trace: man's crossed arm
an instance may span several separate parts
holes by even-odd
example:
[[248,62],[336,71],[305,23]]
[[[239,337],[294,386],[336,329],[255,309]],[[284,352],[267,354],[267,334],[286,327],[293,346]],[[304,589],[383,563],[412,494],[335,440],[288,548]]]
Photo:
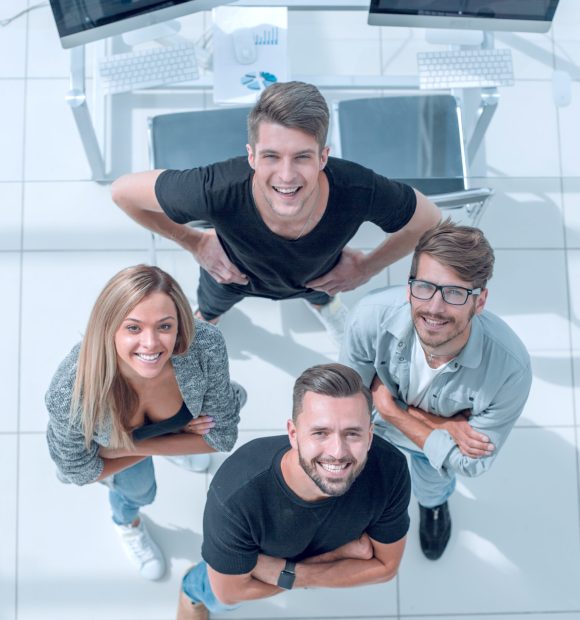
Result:
[[376,376],[371,387],[375,408],[384,420],[392,424],[423,450],[432,466],[437,469],[444,468],[469,477],[477,476],[489,470],[520,414],[527,397],[530,377],[524,367],[520,372],[509,378],[507,387],[503,386],[492,405],[481,414],[469,417],[469,411],[462,411],[448,418],[436,416],[415,407],[410,407],[404,411],[383,383]]
[[479,432],[468,423],[469,411],[460,412],[449,418],[433,415],[419,408],[410,406],[405,411],[399,406],[394,398],[379,378],[375,376],[371,388],[375,408],[382,418],[397,428],[419,447],[423,449],[427,439],[433,430],[440,429],[446,430],[450,435],[463,455],[472,458],[479,458],[490,455],[495,449],[488,436]]
[[[380,543],[363,534],[361,538],[346,544],[336,550],[304,560],[296,564],[295,570],[296,576],[294,588],[316,587],[339,588],[386,582],[396,575],[405,546],[406,537],[389,544]],[[251,572],[241,575],[228,575],[219,573],[208,566],[209,576],[213,592],[222,603],[231,605],[246,600],[265,598],[284,591],[276,585],[279,576],[285,564],[285,559],[260,554],[256,565]]]

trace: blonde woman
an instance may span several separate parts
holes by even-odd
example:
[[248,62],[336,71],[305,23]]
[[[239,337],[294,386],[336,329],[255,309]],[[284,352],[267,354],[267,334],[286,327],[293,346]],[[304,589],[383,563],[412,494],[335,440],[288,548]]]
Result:
[[190,306],[182,290],[172,277],[157,267],[138,265],[121,271],[108,282],[96,301],[82,342],[76,345],[59,366],[46,395],[49,418],[47,438],[51,456],[63,481],[80,485],[101,481],[108,486],[113,520],[127,554],[146,579],[160,579],[166,570],[163,555],[150,536],[139,514],[140,508],[154,501],[156,489],[152,455],[170,456],[189,455],[189,468],[195,470],[199,465],[191,460],[215,451],[230,451],[236,442],[240,408],[246,400],[242,386],[230,382],[226,347],[220,331],[212,325],[193,319]]

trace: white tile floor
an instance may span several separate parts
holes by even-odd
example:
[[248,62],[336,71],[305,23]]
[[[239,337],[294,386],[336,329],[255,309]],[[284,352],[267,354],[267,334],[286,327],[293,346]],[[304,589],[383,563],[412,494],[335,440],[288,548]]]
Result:
[[[498,194],[481,223],[497,251],[497,270],[491,284],[489,308],[502,316],[524,340],[532,355],[535,377],[529,404],[493,470],[482,478],[462,481],[451,503],[455,530],[447,553],[437,564],[423,559],[417,541],[417,508],[412,504],[412,529],[399,577],[387,585],[340,591],[300,591],[241,607],[230,618],[382,618],[515,620],[525,615],[536,620],[580,620],[579,427],[576,411],[580,390],[580,139],[579,5],[573,0],[562,0],[552,33],[545,35],[502,34],[496,43],[513,48],[518,86],[502,91],[500,106],[485,140],[486,174],[491,174]],[[158,498],[146,515],[170,562],[170,573],[162,583],[145,583],[127,565],[110,526],[105,490],[98,485],[75,489],[58,483],[42,436],[47,421],[42,397],[57,363],[82,334],[92,302],[107,278],[124,266],[147,260],[148,236],[113,206],[106,186],[93,183],[65,98],[68,57],[59,47],[49,10],[43,7],[0,31],[0,250],[3,290],[0,323],[5,326],[0,366],[2,405],[0,428],[0,620],[166,620],[172,619],[182,570],[199,558],[202,513],[209,476],[188,474],[158,460]],[[238,305],[221,322],[231,358],[232,375],[248,387],[249,399],[242,415],[240,442],[262,435],[282,432],[288,415],[292,382],[306,366],[334,359],[337,351],[303,304],[251,300]],[[295,74],[409,74],[415,71],[415,52],[426,47],[422,31],[369,28],[362,13],[293,13],[290,17],[291,66]],[[145,94],[123,118],[122,131],[132,139],[118,146],[118,159],[140,170],[147,165],[144,118],[152,111],[210,105],[210,96],[198,94],[167,101]],[[197,277],[191,259],[163,241],[158,263],[175,275],[192,296]],[[572,105],[557,110],[551,102],[550,83],[553,66],[568,68],[574,77]],[[371,287],[405,282],[408,259],[385,271],[362,290],[345,296],[351,304]],[[0,19],[27,7],[27,0],[3,0]],[[357,236],[357,247],[371,248],[378,234],[368,227]],[[208,16],[190,18],[185,31],[196,34],[208,26]],[[361,93],[327,91],[329,101]],[[317,54],[309,53],[308,42],[316,43]]]

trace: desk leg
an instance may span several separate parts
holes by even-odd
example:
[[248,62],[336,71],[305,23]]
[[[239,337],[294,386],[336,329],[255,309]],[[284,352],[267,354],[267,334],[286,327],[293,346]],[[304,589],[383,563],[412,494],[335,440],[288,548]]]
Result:
[[475,116],[476,116],[475,124],[471,135],[467,143],[467,148],[468,166],[472,165],[479,148],[498,105],[499,99],[499,94],[496,88],[483,88],[481,94],[480,104]]
[[86,97],[85,78],[85,50],[84,45],[71,49],[70,88],[65,98],[70,107],[91,169],[92,180],[102,182],[110,180],[106,174],[103,154],[96,135]]

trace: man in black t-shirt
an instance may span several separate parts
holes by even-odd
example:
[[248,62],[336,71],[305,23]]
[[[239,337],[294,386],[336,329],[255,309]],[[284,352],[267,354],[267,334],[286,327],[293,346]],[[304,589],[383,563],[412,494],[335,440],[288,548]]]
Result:
[[307,369],[295,382],[292,419],[288,421],[288,435],[257,439],[241,447],[225,461],[216,474],[209,489],[204,516],[203,562],[190,569],[183,579],[177,620],[207,619],[207,610],[219,613],[243,601],[269,597],[294,587],[346,587],[389,581],[396,573],[403,553],[409,522],[408,509],[410,482],[405,457],[394,447],[373,434],[371,419],[372,398],[357,372],[340,364],[327,364]]
[[[113,183],[113,199],[130,216],[149,229],[173,240],[192,253],[201,267],[197,317],[214,322],[244,296],[257,296],[275,299],[304,298],[318,310],[321,320],[335,339],[340,339],[346,311],[335,296],[341,291],[351,290],[361,285],[388,265],[411,252],[421,234],[440,219],[439,210],[421,194],[407,185],[391,181],[359,165],[330,157],[326,142],[330,114],[326,102],[315,86],[298,82],[274,84],[265,90],[248,116],[248,156],[185,171],[157,170],[123,176]],[[364,221],[373,222],[392,235],[368,254],[348,248],[347,244]],[[192,220],[206,220],[214,230],[203,231],[186,226]]]

